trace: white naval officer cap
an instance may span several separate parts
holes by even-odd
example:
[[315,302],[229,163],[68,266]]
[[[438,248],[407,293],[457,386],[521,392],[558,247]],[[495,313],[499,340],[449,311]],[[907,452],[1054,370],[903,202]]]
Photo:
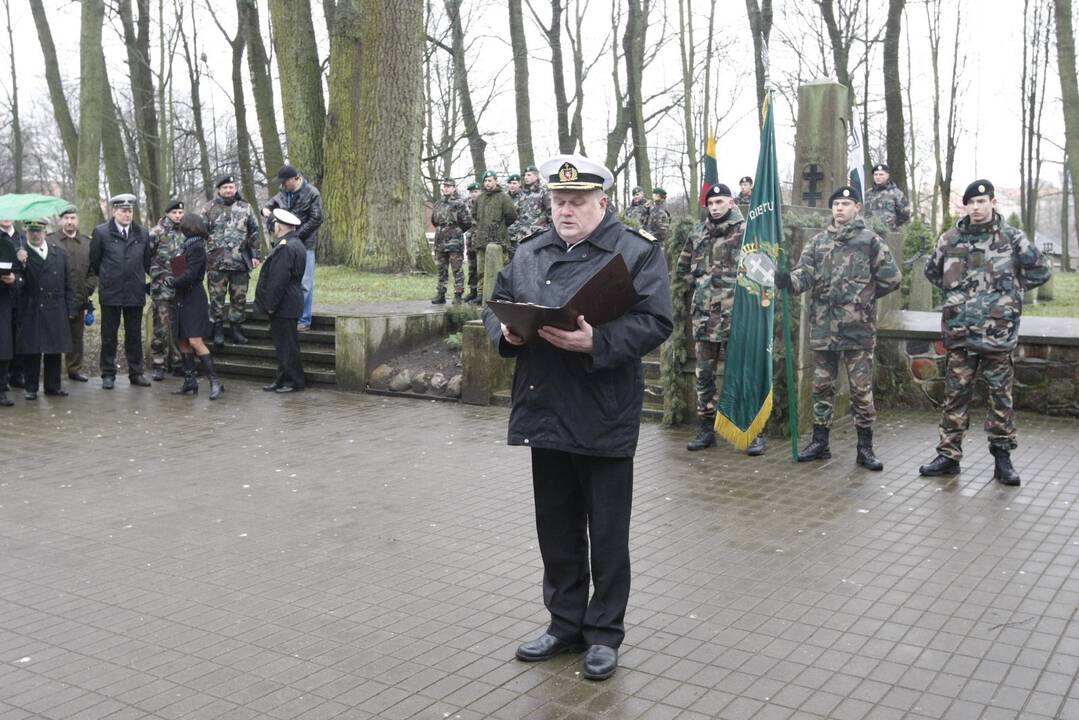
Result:
[[135,195],[128,193],[123,193],[112,196],[109,201],[112,208],[126,208],[130,209],[134,207],[137,201]]
[[540,168],[541,175],[547,178],[547,187],[551,190],[578,190],[609,189],[614,181],[613,173],[603,165],[580,155],[560,154],[545,161]]
[[303,224],[300,219],[292,213],[282,208],[274,208],[272,215],[276,221],[282,224],[294,227],[298,227]]

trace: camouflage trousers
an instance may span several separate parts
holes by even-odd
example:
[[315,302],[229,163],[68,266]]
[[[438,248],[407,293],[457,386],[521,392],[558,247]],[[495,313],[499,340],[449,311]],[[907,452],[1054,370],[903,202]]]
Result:
[[946,393],[940,425],[940,441],[937,450],[940,455],[959,461],[962,457],[962,441],[964,433],[969,427],[968,407],[972,397],[979,368],[988,393],[985,428],[990,444],[1010,450],[1017,447],[1012,393],[1014,372],[1011,351],[979,353],[960,347],[947,350],[945,387]]
[[716,373],[719,363],[725,359],[726,355],[725,343],[706,341],[695,341],[696,364],[695,368],[697,407],[697,413],[700,420],[714,421],[716,414],[716,405],[718,398],[716,382]]
[[150,346],[151,361],[153,366],[173,367],[179,364],[181,357],[173,335],[172,320],[172,304],[170,299],[152,298],[152,336]]
[[869,349],[849,349],[836,351],[813,351],[814,375],[812,386],[812,408],[814,425],[832,427],[834,412],[835,387],[838,379],[839,361],[841,355],[845,363],[850,389],[851,410],[857,427],[869,427],[876,421],[876,411],[873,395],[873,379],[874,351]]
[[227,293],[229,300],[228,319],[230,323],[237,324],[243,323],[246,315],[246,299],[250,276],[247,271],[209,270],[206,275],[209,301],[211,323],[222,323],[225,318],[225,301]]
[[466,238],[466,253],[468,276],[468,285],[471,290],[478,290],[478,280],[479,282],[478,270],[477,253],[470,236]]
[[445,251],[436,252],[436,265],[438,273],[437,291],[440,295],[445,293],[448,281],[449,269],[452,268],[454,281],[454,293],[463,293],[464,275],[462,268],[462,254],[458,251],[449,252]]

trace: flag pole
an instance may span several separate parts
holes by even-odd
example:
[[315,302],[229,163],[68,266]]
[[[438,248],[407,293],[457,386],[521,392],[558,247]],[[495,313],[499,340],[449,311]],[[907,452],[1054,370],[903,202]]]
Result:
[[[793,359],[793,347],[791,332],[789,290],[784,288],[781,295],[783,343],[784,341],[785,369],[788,403],[789,425],[791,437],[791,456],[792,462],[797,462],[798,447],[797,389],[795,382]],[[782,244],[780,244],[780,266],[783,273],[788,271],[786,257]]]

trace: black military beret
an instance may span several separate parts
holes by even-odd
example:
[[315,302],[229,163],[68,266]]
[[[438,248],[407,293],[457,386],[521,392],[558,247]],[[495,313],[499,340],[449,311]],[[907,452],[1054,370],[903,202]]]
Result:
[[276,177],[278,181],[284,181],[299,176],[300,174],[296,168],[290,164],[285,164],[278,170]]
[[482,178],[484,181],[488,178],[494,178],[497,180],[498,176],[496,171],[492,170],[488,170],[483,173]]
[[180,210],[184,209],[184,203],[178,198],[171,198],[166,204],[164,211],[166,214],[174,210]]
[[74,205],[69,205],[60,212],[59,215],[61,217],[71,214],[78,214],[78,208]]
[[533,165],[528,165],[523,171],[523,173],[533,172],[534,173],[539,174],[539,170],[537,166]]
[[978,179],[967,186],[962,198],[964,205],[968,204],[972,198],[982,195],[988,195],[989,198],[995,198],[995,189],[993,185],[989,180],[983,179]]
[[652,189],[654,195],[659,195],[662,197],[667,197],[667,192],[664,188],[660,187],[656,187]]
[[632,190],[632,194],[636,195],[636,194],[644,192],[643,188],[639,186],[635,186]]
[[878,163],[872,167],[873,172],[881,171],[885,172],[890,173],[889,166],[885,163]]
[[218,189],[221,185],[226,184],[235,184],[235,177],[230,174],[222,174],[215,179],[214,184],[214,190]]
[[744,183],[749,182],[747,183],[753,184],[753,178],[749,176],[744,176],[740,179],[739,183]]
[[857,189],[848,186],[844,186],[835,190],[828,199],[828,207],[831,208],[834,201],[838,199],[848,199],[860,204],[862,201]]
[[471,182],[466,188],[470,191],[478,190],[480,189],[480,185],[476,182]]
[[512,174],[508,176],[507,180],[508,182],[512,182],[517,181],[518,183],[521,179],[519,175],[515,174]]
[[729,187],[722,183],[718,183],[718,184],[711,186],[705,195],[706,203],[709,199],[717,197],[733,197],[732,192]]

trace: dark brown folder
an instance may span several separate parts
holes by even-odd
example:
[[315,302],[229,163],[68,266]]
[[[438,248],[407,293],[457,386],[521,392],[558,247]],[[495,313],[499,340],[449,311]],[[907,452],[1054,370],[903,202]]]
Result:
[[522,337],[529,343],[541,341],[538,331],[541,326],[551,326],[570,331],[577,329],[578,317],[582,315],[590,325],[597,326],[617,319],[640,300],[622,254],[618,254],[587,280],[562,307],[551,307],[528,303],[518,303],[495,300],[488,301],[487,305],[500,320],[516,334]]
[[174,277],[180,277],[186,273],[188,267],[186,257],[183,255],[180,255],[169,258],[170,269]]

